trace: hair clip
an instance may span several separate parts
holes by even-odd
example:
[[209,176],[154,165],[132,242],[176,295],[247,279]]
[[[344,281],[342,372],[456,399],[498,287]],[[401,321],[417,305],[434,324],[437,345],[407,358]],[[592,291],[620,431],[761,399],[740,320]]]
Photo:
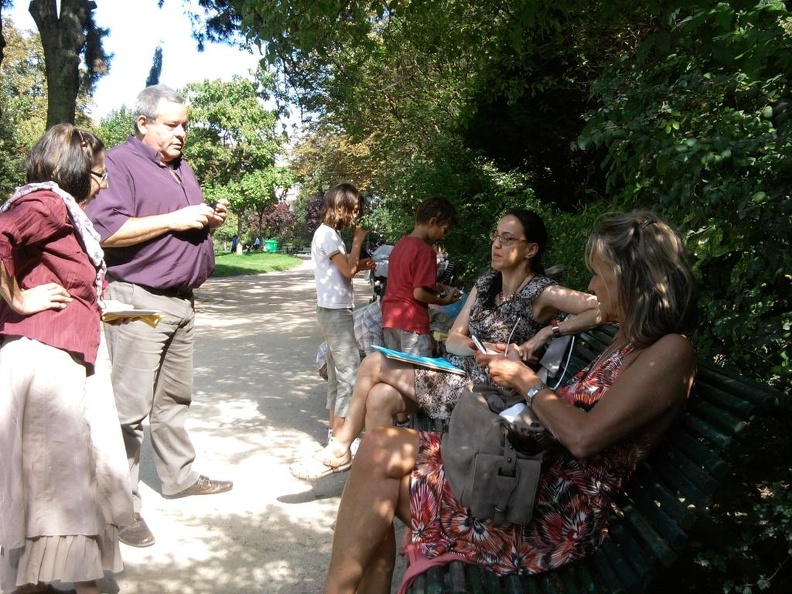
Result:
[[647,219],[640,223],[638,227],[640,229],[642,229],[653,223],[655,221],[649,220]]
[[75,128],[75,130],[80,140],[80,146],[83,148],[87,147],[87,142],[84,137],[82,131],[79,129]]

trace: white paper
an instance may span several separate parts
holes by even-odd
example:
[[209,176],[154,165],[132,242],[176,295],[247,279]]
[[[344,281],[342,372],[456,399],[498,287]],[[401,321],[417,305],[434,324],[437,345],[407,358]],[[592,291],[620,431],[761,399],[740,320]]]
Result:
[[523,402],[519,402],[500,412],[499,415],[511,422],[526,408],[527,404]]

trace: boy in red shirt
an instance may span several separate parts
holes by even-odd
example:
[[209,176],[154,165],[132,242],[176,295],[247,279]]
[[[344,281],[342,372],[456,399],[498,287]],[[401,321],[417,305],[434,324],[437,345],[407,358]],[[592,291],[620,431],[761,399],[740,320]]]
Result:
[[387,287],[382,302],[383,330],[385,347],[420,356],[432,356],[429,319],[428,304],[447,305],[459,300],[461,293],[437,283],[437,256],[433,245],[443,238],[457,220],[457,213],[449,201],[442,197],[432,197],[423,201],[417,209],[415,227],[411,233],[399,240],[390,254],[389,258]]

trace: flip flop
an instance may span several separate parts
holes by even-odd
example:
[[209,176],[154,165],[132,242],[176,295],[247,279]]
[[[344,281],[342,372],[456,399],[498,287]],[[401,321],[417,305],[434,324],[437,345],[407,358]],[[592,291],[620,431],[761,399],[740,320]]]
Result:
[[349,451],[339,457],[329,457],[324,455],[324,449],[307,459],[290,464],[290,471],[296,478],[304,480],[313,480],[322,478],[349,470],[352,464],[352,457]]

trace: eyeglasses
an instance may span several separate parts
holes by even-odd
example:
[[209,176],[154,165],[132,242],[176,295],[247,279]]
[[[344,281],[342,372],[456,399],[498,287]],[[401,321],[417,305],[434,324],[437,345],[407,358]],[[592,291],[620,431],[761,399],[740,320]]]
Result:
[[527,242],[527,239],[518,238],[508,232],[500,233],[496,231],[492,231],[489,235],[490,239],[493,243],[497,241],[503,246],[507,246],[515,242]]
[[109,176],[109,171],[99,172],[91,170],[91,175],[95,176],[96,180],[98,181],[99,185],[103,184],[107,180]]

